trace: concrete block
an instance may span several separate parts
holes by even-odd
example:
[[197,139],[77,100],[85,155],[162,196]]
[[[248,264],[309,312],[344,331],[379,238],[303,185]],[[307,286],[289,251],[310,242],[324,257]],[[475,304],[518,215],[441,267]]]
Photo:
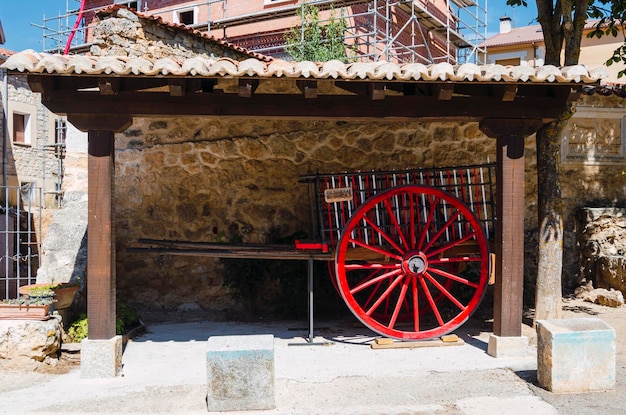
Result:
[[120,373],[122,366],[122,336],[116,336],[110,339],[97,340],[85,339],[81,342],[81,362],[80,373],[82,378],[98,378],[115,377]]
[[273,335],[246,335],[244,336],[213,336],[208,339],[207,366],[207,378],[208,384],[207,405],[208,411],[241,411],[275,409],[274,366],[274,340]]
[[524,357],[528,356],[528,337],[524,336],[519,336],[503,337],[492,334],[489,338],[488,345],[488,349],[487,353],[492,356],[497,358],[518,357]]
[[537,375],[539,385],[553,392],[582,392],[612,389],[615,387],[616,366],[615,353],[615,330],[599,318],[574,318],[572,319],[538,320],[536,324],[537,336],[537,364],[538,368]]

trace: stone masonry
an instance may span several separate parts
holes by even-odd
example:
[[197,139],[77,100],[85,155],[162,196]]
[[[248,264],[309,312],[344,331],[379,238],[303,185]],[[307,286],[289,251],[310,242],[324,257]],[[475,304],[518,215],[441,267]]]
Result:
[[173,309],[192,300],[204,308],[225,306],[229,299],[223,285],[219,261],[210,258],[126,253],[125,247],[136,246],[139,238],[165,239],[216,242],[225,241],[234,234],[240,235],[244,242],[265,243],[270,231],[284,236],[299,231],[311,232],[310,216],[315,203],[309,196],[306,184],[298,183],[299,176],[306,173],[377,169],[402,169],[414,167],[445,166],[484,162],[495,159],[495,141],[484,136],[476,124],[358,123],[327,121],[229,120],[214,118],[186,118],[182,119],[139,119],[125,132],[116,136],[116,218],[118,295],[143,306]]

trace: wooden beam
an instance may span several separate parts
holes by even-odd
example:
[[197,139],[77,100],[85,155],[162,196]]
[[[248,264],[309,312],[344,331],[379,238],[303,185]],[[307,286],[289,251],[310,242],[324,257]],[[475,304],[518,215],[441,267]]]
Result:
[[143,116],[167,115],[176,116],[192,115],[196,116],[211,115],[243,117],[248,116],[339,119],[344,118],[374,119],[383,118],[410,119],[418,121],[448,120],[453,121],[477,121],[483,119],[487,113],[490,117],[503,119],[532,118],[547,121],[555,119],[564,111],[564,102],[555,99],[536,97],[519,97],[513,102],[503,102],[492,97],[477,97],[457,96],[447,101],[440,101],[428,96],[387,96],[384,101],[364,100],[363,96],[345,95],[332,96],[322,95],[313,100],[305,100],[302,95],[256,94],[249,98],[239,98],[237,94],[225,94],[219,91],[205,94],[192,94],[182,97],[173,97],[166,93],[136,93],[122,92],[113,96],[103,96],[96,92],[72,93],[68,91],[57,91],[43,103],[52,111],[61,114],[99,114]]
[[239,97],[246,98],[250,98],[258,87],[259,83],[259,79],[251,79],[239,78]]
[[304,95],[305,99],[314,99],[318,97],[317,81],[307,80],[296,80],[296,84],[300,90]]
[[480,122],[479,127],[487,136],[494,138],[502,136],[519,136],[526,137],[535,133],[544,123],[541,116],[534,119],[530,117],[523,118],[485,118]]
[[187,93],[187,79],[170,79],[168,82],[169,95],[174,96],[185,96]]
[[498,95],[502,101],[509,102],[514,101],[515,97],[517,96],[518,90],[518,86],[514,84],[504,85],[503,87],[498,89]]
[[385,95],[386,87],[384,83],[370,83],[370,98],[373,100],[381,100],[385,99]]
[[102,339],[112,339],[116,334],[115,245],[112,208],[114,165],[114,133],[110,131],[89,131],[88,136],[88,256],[87,310],[89,323],[89,339],[95,340]]
[[32,92],[44,94],[49,93],[55,90],[55,78],[38,76],[29,76],[28,79],[29,86]]
[[453,96],[454,90],[455,85],[451,83],[444,83],[440,84],[433,85],[433,94],[437,100],[451,100]]
[[92,114],[75,113],[67,114],[68,121],[78,129],[84,132],[91,131],[106,131],[121,132],[127,129],[132,123],[132,116],[119,114],[96,113]]
[[121,86],[121,82],[120,78],[105,77],[107,78],[102,78],[98,79],[98,87],[101,95],[115,95],[119,93]]

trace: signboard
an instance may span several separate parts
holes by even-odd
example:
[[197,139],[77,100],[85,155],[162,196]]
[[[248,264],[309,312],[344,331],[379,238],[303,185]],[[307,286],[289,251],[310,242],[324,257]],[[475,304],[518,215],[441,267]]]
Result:
[[343,188],[326,189],[324,192],[324,198],[327,203],[344,202],[351,201],[353,198],[353,192],[351,187],[347,187]]

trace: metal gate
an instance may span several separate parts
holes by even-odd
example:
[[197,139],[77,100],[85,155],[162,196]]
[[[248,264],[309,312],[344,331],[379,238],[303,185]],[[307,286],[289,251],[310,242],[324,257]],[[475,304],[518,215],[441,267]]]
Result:
[[11,186],[1,187],[0,212],[0,299],[17,298],[18,294],[18,288],[23,285],[35,283],[37,270],[40,265],[40,256],[42,237],[42,189],[28,183],[20,186]]

